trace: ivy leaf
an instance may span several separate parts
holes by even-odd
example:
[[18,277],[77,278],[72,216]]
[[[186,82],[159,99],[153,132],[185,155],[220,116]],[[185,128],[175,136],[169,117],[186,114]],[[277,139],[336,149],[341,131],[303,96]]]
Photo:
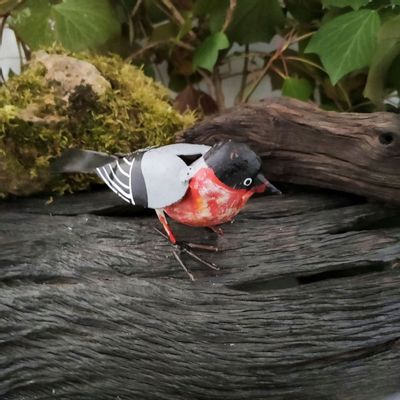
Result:
[[295,98],[301,100],[308,100],[311,96],[313,92],[313,87],[307,79],[299,78],[301,79],[288,77],[284,81],[282,88],[282,95]]
[[9,22],[11,27],[16,31],[19,37],[33,49],[50,45],[56,42],[71,50],[79,50],[95,47],[105,42],[112,36],[120,32],[120,24],[108,0],[63,0],[52,3],[48,0],[28,0],[23,4],[25,8],[19,9],[12,13],[12,17]]
[[371,0],[322,0],[322,4],[326,7],[328,6],[340,8],[346,7],[350,7],[356,10],[368,4]]
[[232,21],[228,29],[228,35],[231,41],[235,41],[240,44],[246,44],[265,41],[269,42],[276,33],[276,29],[284,24],[285,18],[281,7],[278,0],[237,0],[237,4],[234,13]]
[[393,62],[400,53],[400,16],[396,16],[386,21],[381,28],[378,35],[378,44],[377,49],[373,57],[367,80],[366,86],[364,92],[364,96],[368,98],[376,104],[381,104],[383,99],[383,95],[385,83],[385,79],[388,71]]
[[208,36],[196,50],[194,54],[193,61],[194,66],[203,68],[208,70],[211,72],[217,60],[219,51],[220,50],[228,48],[230,44],[228,39],[226,35],[222,32],[218,32]]
[[350,12],[335,18],[331,20],[321,27],[312,37],[306,49],[307,53],[316,53],[320,56],[322,63],[326,70],[331,80],[332,84],[336,84],[343,76],[350,72],[360,69],[369,65],[375,51],[380,21],[378,13],[373,10],[361,10]]

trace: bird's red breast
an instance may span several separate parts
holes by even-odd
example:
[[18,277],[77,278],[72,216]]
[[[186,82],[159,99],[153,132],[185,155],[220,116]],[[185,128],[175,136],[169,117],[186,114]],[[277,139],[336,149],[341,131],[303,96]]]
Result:
[[190,181],[188,190],[182,200],[169,206],[164,209],[167,214],[173,219],[183,224],[199,227],[215,226],[229,221],[233,219],[245,205],[250,197],[256,192],[263,191],[266,185],[260,185],[251,189],[235,189],[228,186],[221,182],[215,175],[211,168],[201,168]]

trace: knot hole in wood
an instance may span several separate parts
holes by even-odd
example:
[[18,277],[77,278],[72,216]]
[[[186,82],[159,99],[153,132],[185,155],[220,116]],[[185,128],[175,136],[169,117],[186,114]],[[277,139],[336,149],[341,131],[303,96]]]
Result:
[[395,134],[391,132],[384,132],[379,135],[379,141],[382,145],[387,146],[392,144],[395,140]]

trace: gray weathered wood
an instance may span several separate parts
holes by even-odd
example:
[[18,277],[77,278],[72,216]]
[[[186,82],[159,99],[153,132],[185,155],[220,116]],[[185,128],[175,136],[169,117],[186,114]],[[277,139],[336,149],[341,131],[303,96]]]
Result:
[[258,102],[236,106],[225,113],[206,119],[180,134],[179,139],[187,142],[211,144],[224,138],[246,142],[265,157],[265,173],[268,178],[278,181],[309,185],[339,190],[393,203],[400,205],[400,117],[396,114],[385,112],[363,114],[330,112],[319,109],[317,105],[287,98],[276,98]]
[[[400,389],[400,210],[331,192],[323,193],[292,192],[289,188],[284,196],[260,197],[251,201],[233,224],[226,225],[223,238],[207,231],[174,225],[177,236],[197,242],[216,244],[222,249],[218,254],[201,254],[218,264],[222,270],[214,272],[187,260],[198,281],[191,283],[172,257],[170,245],[152,229],[159,224],[154,216],[107,216],[109,209],[114,215],[118,204],[98,193],[68,197],[51,205],[51,216],[44,200],[3,202],[0,207],[0,397],[5,400],[34,399],[269,399],[378,399]],[[93,202],[80,215],[79,208],[87,198]]]

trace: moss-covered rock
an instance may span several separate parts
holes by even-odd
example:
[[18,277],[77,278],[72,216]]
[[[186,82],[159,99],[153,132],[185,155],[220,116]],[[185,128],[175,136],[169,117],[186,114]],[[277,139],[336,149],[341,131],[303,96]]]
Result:
[[175,132],[188,126],[194,122],[194,116],[190,114],[181,115],[172,108],[165,88],[144,75],[140,69],[125,63],[118,56],[101,56],[84,53],[72,54],[59,49],[53,49],[47,53],[40,52],[32,57],[31,61],[20,75],[12,77],[0,90],[0,194],[25,195],[41,191],[59,192],[74,191],[87,188],[96,178],[77,174],[66,176],[50,176],[48,167],[50,163],[67,148],[82,148],[115,153],[127,153],[146,146],[173,143]]

